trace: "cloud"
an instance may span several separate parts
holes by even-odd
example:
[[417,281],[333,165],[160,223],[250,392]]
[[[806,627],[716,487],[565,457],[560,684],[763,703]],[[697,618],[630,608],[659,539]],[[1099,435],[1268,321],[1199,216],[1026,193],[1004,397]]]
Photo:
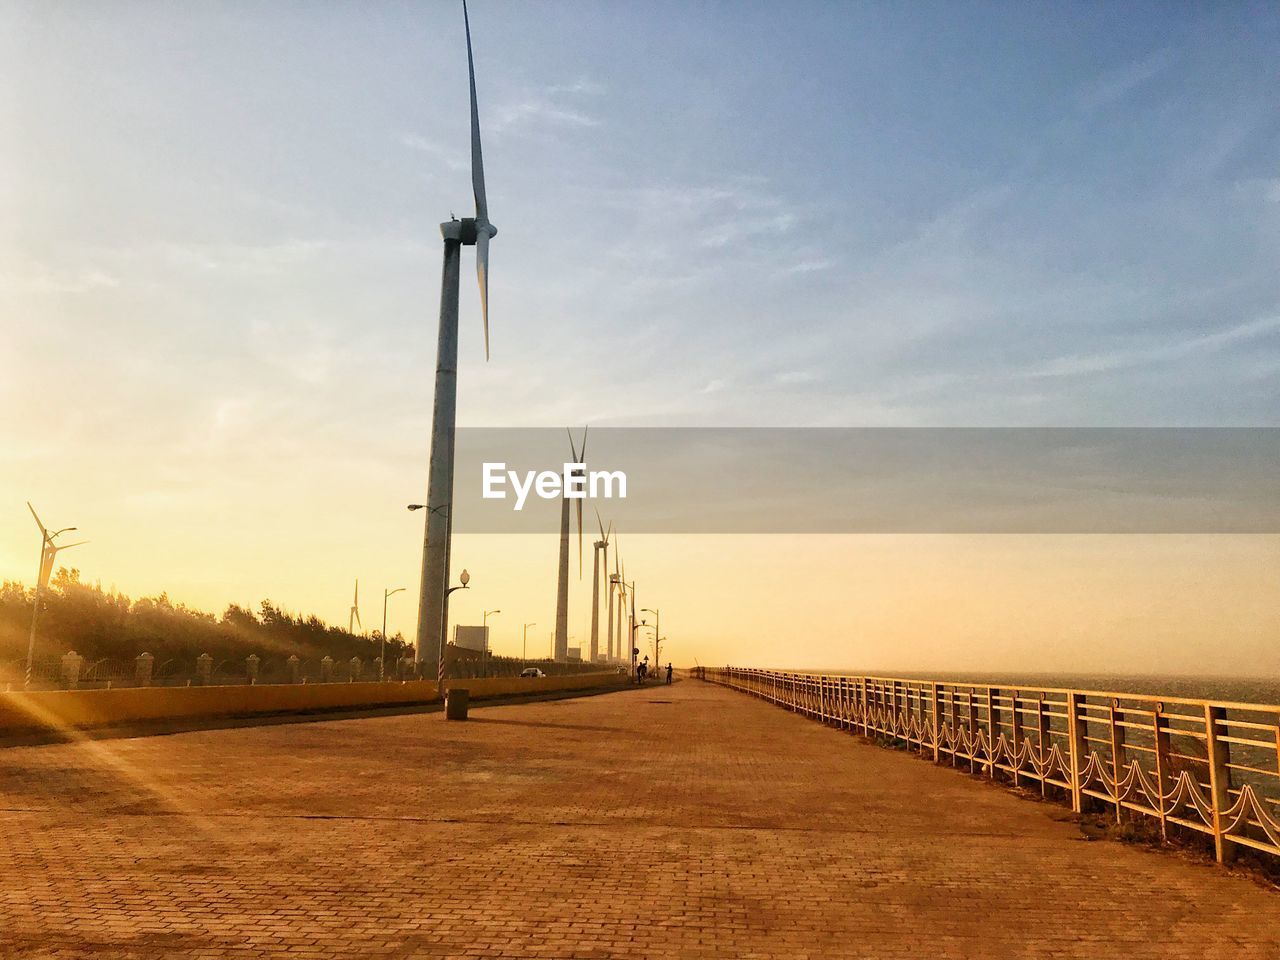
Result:
[[1130,368],[1179,359],[1204,352],[1212,352],[1228,346],[1280,331],[1280,315],[1251,321],[1223,330],[1178,341],[1141,348],[1123,349],[1091,354],[1078,354],[1059,357],[1041,365],[1022,371],[1021,376],[1029,378],[1043,378],[1081,376]]
[[792,370],[780,372],[774,375],[774,383],[781,386],[791,386],[808,384],[817,382],[821,379],[818,374],[807,370]]
[[573,108],[558,105],[549,99],[539,97],[530,97],[520,101],[501,105],[493,111],[492,118],[482,125],[490,133],[499,136],[518,128],[532,126],[551,126],[585,128],[598,126],[601,122],[596,118]]
[[545,88],[545,92],[552,96],[562,94],[590,96],[600,96],[606,92],[606,88],[601,84],[584,76],[569,84],[552,85]]
[[31,263],[18,270],[0,272],[0,290],[22,293],[45,294],[80,293],[97,290],[117,288],[122,284],[118,276],[95,266],[91,266],[75,269],[64,269],[38,263]]
[[460,171],[469,170],[469,161],[463,159],[460,155],[437,144],[420,135],[411,133],[400,134],[399,142],[404,146],[416,151],[424,153],[441,162],[451,170]]
[[1081,109],[1087,112],[1092,112],[1123,99],[1168,69],[1176,59],[1173,49],[1166,48],[1154,52],[1146,57],[1104,71],[1080,93],[1079,102]]
[[716,378],[708,382],[700,391],[703,394],[711,394],[723,391],[726,387],[727,383],[724,379]]
[[821,259],[809,259],[801,261],[785,268],[781,272],[785,275],[800,275],[828,270],[834,266],[835,262],[830,259],[823,258]]

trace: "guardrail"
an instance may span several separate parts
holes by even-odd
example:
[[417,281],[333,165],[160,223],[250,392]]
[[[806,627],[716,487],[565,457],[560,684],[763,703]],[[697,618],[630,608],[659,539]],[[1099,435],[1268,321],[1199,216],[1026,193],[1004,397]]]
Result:
[[825,675],[736,668],[701,668],[692,671],[699,679],[744,691],[812,718],[992,778],[1003,775],[1016,785],[1038,787],[1044,797],[1062,797],[1079,814],[1095,804],[1113,810],[1118,824],[1127,812],[1158,821],[1162,839],[1174,825],[1212,838],[1218,862],[1228,862],[1242,846],[1280,857],[1280,706],[1210,701],[1127,693],[862,676]]

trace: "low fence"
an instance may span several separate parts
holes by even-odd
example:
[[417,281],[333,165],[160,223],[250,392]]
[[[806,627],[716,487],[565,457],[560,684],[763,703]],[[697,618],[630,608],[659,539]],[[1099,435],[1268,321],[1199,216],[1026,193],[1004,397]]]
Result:
[[1280,857],[1280,707],[1099,691],[998,686],[929,680],[811,674],[737,668],[696,668],[693,676],[757,696],[812,718],[992,778],[999,776],[1068,802],[1077,813],[1096,805],[1112,811],[1118,823],[1128,814],[1157,821],[1163,838],[1174,825],[1212,838],[1218,861],[1229,861],[1242,846]]
[[[278,655],[217,658],[206,653],[196,657],[157,657],[145,652],[131,659],[111,658],[89,659],[73,651],[58,655],[38,657],[33,662],[28,677],[25,659],[0,660],[0,690],[114,689],[120,687],[192,687],[267,684],[388,682],[392,683],[428,679],[434,681],[437,671],[436,664],[424,665],[410,659],[389,659],[384,669],[377,659],[284,656]],[[549,676],[567,676],[599,672],[607,667],[601,664],[489,656],[448,645],[446,675],[457,678],[517,677],[526,667],[537,667]]]
[[[14,691],[0,694],[0,735],[35,730],[74,730],[131,723],[407,705],[438,701],[437,683],[430,681],[376,682],[222,686],[171,688],[123,688],[64,691]],[[474,699],[626,687],[630,678],[612,672],[541,678],[486,678],[446,681],[444,687],[465,687]]]

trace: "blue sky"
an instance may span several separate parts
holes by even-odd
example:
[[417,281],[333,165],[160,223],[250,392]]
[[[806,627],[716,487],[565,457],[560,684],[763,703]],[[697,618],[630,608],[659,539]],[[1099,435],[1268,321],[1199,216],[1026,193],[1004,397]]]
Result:
[[[476,425],[1276,425],[1280,397],[1280,15],[1271,4],[477,3],[472,10],[491,214],[500,231],[492,250],[493,361],[485,365],[470,257],[464,263],[460,422]],[[373,498],[400,503],[424,487],[439,281],[439,221],[470,214],[465,60],[460,3],[7,3],[0,12],[0,154],[0,314],[5,326],[0,397],[16,415],[0,426],[6,501],[19,506],[0,528],[15,553],[28,536],[20,502],[34,490],[72,507],[90,477],[123,528],[156,517],[186,534],[192,508],[231,512],[305,486],[326,488],[297,509],[356,512],[330,547],[356,544]]]

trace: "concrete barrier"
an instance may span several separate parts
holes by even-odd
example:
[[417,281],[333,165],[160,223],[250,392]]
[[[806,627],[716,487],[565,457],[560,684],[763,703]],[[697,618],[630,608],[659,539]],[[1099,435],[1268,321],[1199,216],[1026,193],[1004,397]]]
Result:
[[[437,684],[429,681],[352,683],[127,688],[0,693],[0,734],[17,731],[82,729],[140,722],[382,707],[428,703],[438,700]],[[537,678],[493,678],[445,682],[446,691],[453,684],[468,689],[472,700],[555,692],[626,687],[627,678],[610,672],[569,676]]]

